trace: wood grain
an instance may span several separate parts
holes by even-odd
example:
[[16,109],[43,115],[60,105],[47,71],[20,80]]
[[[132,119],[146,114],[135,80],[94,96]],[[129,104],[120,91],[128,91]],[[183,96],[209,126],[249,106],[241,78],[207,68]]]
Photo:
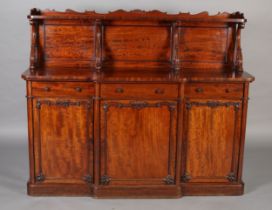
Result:
[[[176,127],[176,102],[156,102],[148,101],[144,102],[138,101],[103,101],[100,112],[101,114],[101,143],[102,147],[101,162],[101,175],[108,175],[111,179],[110,184],[165,184],[164,179],[169,175],[175,178],[175,171],[174,173],[175,163]],[[167,124],[164,123],[166,120]]]
[[186,119],[185,123],[186,127],[184,138],[186,139],[186,154],[187,158],[185,163],[186,167],[185,172],[189,177],[188,182],[229,182],[228,175],[234,172],[236,181],[237,178],[237,164],[238,162],[237,145],[239,145],[240,137],[239,137],[241,118],[241,110],[235,106],[240,106],[240,102],[235,102],[238,104],[230,104],[229,106],[227,101],[217,101],[218,105],[210,106],[209,102],[198,100],[199,101],[188,102],[185,115]]
[[[54,66],[67,66],[71,67],[81,65],[85,65],[89,63],[95,59],[94,54],[94,27],[86,25],[76,25],[72,26],[66,25],[44,25],[44,32],[45,35],[44,40],[44,54],[45,66],[51,67]],[[72,63],[73,60],[74,66]]]
[[182,68],[189,68],[187,67],[194,68],[221,68],[228,63],[227,56],[230,47],[231,33],[227,28],[221,28],[197,27],[193,28],[187,27],[182,28],[181,26],[180,31],[179,54],[180,63],[181,61]]
[[[92,176],[92,169],[93,165],[92,160],[92,138],[92,105],[90,101],[82,100],[84,101],[57,99],[33,99],[34,109],[34,130],[35,140],[34,144],[35,156],[35,169],[36,181],[43,181],[46,183],[80,183],[84,182],[84,177],[88,175]],[[41,173],[44,177],[44,180],[37,180],[37,178]]]
[[112,64],[123,60],[125,65],[125,61],[140,61],[146,63],[143,65],[147,66],[149,62],[170,62],[170,27],[130,26],[105,26],[104,37],[104,49],[103,58],[105,62],[110,62],[112,66],[120,66],[117,64]]

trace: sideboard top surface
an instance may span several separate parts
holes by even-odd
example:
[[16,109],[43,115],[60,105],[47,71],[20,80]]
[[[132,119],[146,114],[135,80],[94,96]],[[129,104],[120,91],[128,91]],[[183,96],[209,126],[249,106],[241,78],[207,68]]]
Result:
[[125,70],[108,69],[100,73],[95,71],[94,69],[86,68],[77,69],[69,68],[48,68],[44,69],[40,69],[34,73],[29,70],[27,70],[22,74],[22,78],[26,80],[41,81],[89,81],[112,82],[180,82],[193,81],[198,82],[205,81],[238,82],[246,82],[244,81],[252,82],[255,78],[247,72],[212,72],[214,71],[207,72],[203,72],[195,70],[187,71],[183,71],[178,73],[172,72],[169,68],[169,70],[158,71],[158,69],[154,69],[154,71],[146,71],[146,69],[136,69],[136,71],[133,71],[129,68]]

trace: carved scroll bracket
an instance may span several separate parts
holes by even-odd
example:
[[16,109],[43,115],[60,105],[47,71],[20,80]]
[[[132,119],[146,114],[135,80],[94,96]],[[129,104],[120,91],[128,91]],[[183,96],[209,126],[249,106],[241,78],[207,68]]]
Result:
[[95,20],[95,67],[97,71],[101,71],[100,70],[102,67],[102,30],[103,32],[102,25],[102,21],[100,19],[96,19],[98,20]]
[[110,183],[111,179],[109,176],[105,175],[103,175],[100,180],[100,183],[103,185],[108,185]]
[[[71,101],[46,101],[48,100],[42,101],[38,100],[36,103],[36,107],[37,109],[41,109],[41,105],[44,104],[50,106],[60,106],[64,107],[75,106],[79,106],[83,105],[84,102],[76,101],[75,102]],[[89,109],[91,106],[91,104],[90,103],[86,103],[87,108]]]
[[104,103],[103,106],[104,111],[107,112],[110,106],[112,106],[120,108],[130,108],[137,109],[139,110],[144,108],[153,107],[158,108],[163,106],[167,106],[170,112],[175,110],[176,108],[176,103],[163,102],[155,103],[150,103],[143,101],[132,101],[127,104],[119,103]]
[[245,23],[238,23],[240,24],[236,24],[235,29],[236,34],[235,38],[233,58],[233,70],[240,72],[244,71],[243,70],[243,58],[241,46],[241,30],[244,29],[245,25]]
[[235,182],[237,178],[236,177],[235,173],[234,172],[230,172],[226,177],[230,182]]
[[186,109],[191,109],[193,105],[194,106],[206,106],[212,108],[214,108],[220,106],[224,106],[226,107],[233,106],[235,111],[238,111],[240,107],[240,103],[238,102],[228,102],[212,101],[209,101],[205,102],[185,102],[187,103],[185,105]]
[[166,183],[164,184],[171,185],[175,184],[175,180],[174,179],[171,175],[168,175],[162,180]]
[[[31,31],[31,44],[30,61],[30,69],[33,73],[38,66],[39,68],[40,63],[40,59],[39,56],[40,52],[39,39],[39,20],[35,19],[35,20],[30,18],[32,16],[29,16],[30,19]],[[33,10],[32,8],[30,15],[40,15],[40,10],[39,10],[35,8]]]
[[92,183],[93,178],[92,177],[91,175],[87,175],[83,177],[83,180],[88,183]]

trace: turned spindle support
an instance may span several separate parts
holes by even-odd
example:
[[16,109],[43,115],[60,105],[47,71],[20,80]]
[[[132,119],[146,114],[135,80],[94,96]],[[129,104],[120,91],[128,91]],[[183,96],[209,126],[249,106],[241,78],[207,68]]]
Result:
[[31,10],[29,18],[31,27],[31,44],[30,61],[30,70],[31,72],[35,72],[35,69],[39,67],[39,62],[40,64],[39,57],[39,36],[39,22],[37,19],[33,19],[32,16],[33,15],[40,15],[40,10],[39,10],[35,8]]
[[[244,22],[239,23],[235,24],[234,30],[235,30],[234,48],[233,55],[233,60],[232,67],[233,71],[242,72],[243,72],[243,59],[241,45],[241,30],[244,29],[246,20],[244,20]],[[236,16],[240,16],[240,17],[244,18],[243,14],[241,13],[236,13]]]
[[101,20],[97,19],[96,21],[95,19],[95,67],[98,72],[99,72],[102,67],[102,24]]
[[237,45],[236,60],[235,67],[236,71],[241,72],[243,71],[243,58],[241,44],[241,31],[244,27],[245,26],[244,23],[240,23],[242,24],[238,24],[237,35]]
[[180,70],[180,66],[179,51],[179,29],[177,25],[177,22],[174,22],[172,25],[172,64],[175,72],[178,72]]

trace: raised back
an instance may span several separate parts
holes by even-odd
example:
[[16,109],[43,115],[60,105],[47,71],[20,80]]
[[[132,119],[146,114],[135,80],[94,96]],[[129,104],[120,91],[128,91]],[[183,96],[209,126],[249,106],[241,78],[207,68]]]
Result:
[[32,26],[32,38],[30,68],[34,71],[39,67],[69,67],[92,68],[99,71],[105,67],[113,67],[119,69],[132,67],[135,69],[140,68],[144,68],[148,70],[161,69],[177,71],[195,69],[206,71],[242,71],[242,59],[240,35],[246,21],[241,13],[221,13],[211,16],[205,12],[193,15],[188,13],[170,14],[154,11],[147,12],[136,10],[129,12],[121,10],[104,14],[100,14],[93,11],[79,12],[68,10],[64,12],[49,11],[49,10],[42,11],[32,8],[31,13],[28,17]]

